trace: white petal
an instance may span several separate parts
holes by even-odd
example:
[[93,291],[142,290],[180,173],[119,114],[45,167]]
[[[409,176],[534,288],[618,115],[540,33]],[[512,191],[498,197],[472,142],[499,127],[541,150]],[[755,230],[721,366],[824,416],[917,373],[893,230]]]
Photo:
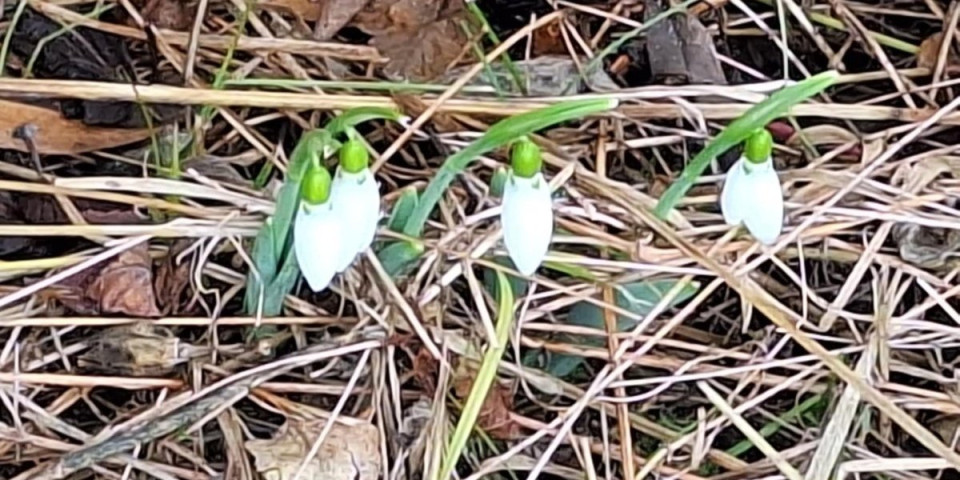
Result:
[[761,242],[768,245],[773,244],[781,233],[784,219],[784,207],[782,187],[778,175],[769,161],[763,164],[753,167],[746,177],[750,179],[749,183],[752,200],[744,218],[744,223],[752,235]]
[[341,225],[339,217],[334,213],[330,203],[317,206],[308,206],[301,204],[294,223],[294,244],[295,254],[301,271],[311,289],[316,292],[326,288],[336,273],[336,261],[341,255],[342,242]]
[[501,220],[506,248],[514,264],[520,273],[528,276],[534,273],[542,262],[548,250],[552,237],[554,225],[552,202],[549,185],[540,173],[531,178],[520,178],[511,174],[504,186]]
[[744,164],[745,160],[742,156],[728,171],[725,179],[720,198],[721,209],[725,222],[729,225],[739,225],[743,220],[747,209],[749,209],[749,199],[750,195],[748,185],[747,174],[744,169]]
[[378,184],[368,168],[358,173],[349,173],[339,168],[332,183],[331,194],[331,201],[334,205],[334,209],[341,218],[343,223],[344,245],[343,253],[337,264],[337,272],[342,272],[353,262],[357,255],[367,249],[373,241],[379,221],[381,200]]

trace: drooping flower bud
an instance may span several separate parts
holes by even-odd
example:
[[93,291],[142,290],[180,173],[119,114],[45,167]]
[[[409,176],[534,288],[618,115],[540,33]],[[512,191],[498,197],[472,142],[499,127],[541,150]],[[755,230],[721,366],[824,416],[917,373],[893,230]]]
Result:
[[541,171],[542,163],[542,156],[540,148],[533,142],[528,139],[524,138],[515,143],[512,149],[511,156],[511,166],[515,175],[522,178],[531,178]]
[[309,166],[305,175],[301,183],[301,197],[304,202],[311,205],[317,205],[326,203],[330,196],[332,180],[329,171],[321,165],[314,163]]
[[369,163],[369,154],[362,142],[351,138],[342,145],[339,151],[340,166],[348,173],[359,173],[368,167]]
[[541,172],[542,159],[539,147],[528,139],[522,139],[513,146],[511,157],[512,170],[503,184],[501,222],[504,234],[504,243],[510,257],[519,272],[524,275],[532,275],[543,261],[548,251],[552,239],[554,224],[550,186]]
[[747,138],[743,154],[749,162],[756,164],[763,163],[770,159],[772,152],[772,147],[773,143],[772,136],[768,130],[764,129],[760,129]]
[[768,131],[764,129],[757,132],[747,139],[743,155],[728,171],[720,197],[721,210],[725,221],[728,225],[745,225],[750,233],[763,243],[769,245],[774,243],[782,231],[784,219],[784,204],[782,187],[778,176],[774,168],[772,157],[772,137]]
[[352,264],[358,255],[370,246],[375,236],[380,217],[380,207],[381,201],[378,184],[369,166],[369,154],[361,141],[351,138],[340,147],[340,164],[332,183],[332,198],[335,211],[339,215],[344,226],[344,247],[337,262],[337,272],[342,272]]

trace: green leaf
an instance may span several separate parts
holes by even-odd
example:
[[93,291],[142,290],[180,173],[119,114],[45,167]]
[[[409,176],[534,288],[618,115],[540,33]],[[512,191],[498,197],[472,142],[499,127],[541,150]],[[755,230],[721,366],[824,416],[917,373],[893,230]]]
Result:
[[[499,290],[497,282],[499,270],[484,268],[483,273],[483,279],[485,288],[489,291],[496,301],[500,301],[498,295]],[[528,288],[528,283],[525,279],[511,275],[506,275],[510,284],[511,290],[516,298],[525,296]],[[492,261],[505,267],[512,268],[514,264],[506,257],[495,257]]]
[[422,255],[424,249],[423,244],[406,241],[400,241],[389,244],[378,252],[379,259],[384,269],[391,277],[395,279],[407,273],[417,259]]
[[[679,281],[669,280],[643,281],[614,287],[615,305],[639,316],[646,316]],[[580,301],[571,308],[568,317],[568,323],[604,330],[605,326],[603,311],[598,305],[585,301]],[[699,290],[699,282],[688,282],[667,306],[671,307],[689,299]],[[619,332],[632,330],[636,325],[636,321],[624,315],[617,315],[617,326]]]
[[387,225],[389,229],[395,232],[402,233],[403,227],[416,207],[418,202],[418,192],[414,187],[409,187],[404,189],[395,204]]
[[[615,303],[618,307],[640,316],[648,315],[653,309],[680,280],[668,280],[643,281],[615,287]],[[599,306],[585,300],[572,305],[567,318],[567,323],[602,330],[606,329],[603,312]],[[580,356],[563,354],[551,354],[546,371],[559,378],[563,378],[573,372],[585,360]],[[670,307],[675,306],[689,299],[700,289],[699,282],[687,282],[668,305]],[[588,336],[590,337],[565,338],[581,345],[601,347],[605,344],[603,338]],[[617,332],[631,331],[636,325],[636,321],[624,315],[617,315]]]
[[835,82],[839,76],[838,72],[830,70],[808,78],[801,82],[776,92],[765,100],[753,106],[725,128],[688,164],[679,177],[667,190],[660,199],[654,211],[657,216],[664,219],[696,181],[713,159],[744,140],[749,136],[775,119],[788,113],[793,106],[823,91]]
[[295,252],[291,249],[287,254],[280,270],[266,291],[266,297],[264,303],[264,312],[271,312],[270,315],[279,315],[282,310],[283,302],[288,292],[291,291],[298,281],[300,272],[298,263]]
[[552,353],[549,357],[548,362],[544,369],[549,374],[557,378],[566,378],[575,372],[584,362],[584,358],[573,355],[558,353]]
[[508,177],[508,168],[500,166],[495,170],[492,176],[490,184],[490,194],[495,198],[502,198],[504,190],[504,187]]
[[[252,271],[247,276],[246,294],[244,300],[245,309],[250,315],[256,312],[262,285],[269,285],[276,274],[277,260],[273,246],[273,229],[268,226],[272,223],[268,220],[258,233],[251,252],[251,258],[257,270],[258,276]],[[263,295],[267,295],[266,288]]]

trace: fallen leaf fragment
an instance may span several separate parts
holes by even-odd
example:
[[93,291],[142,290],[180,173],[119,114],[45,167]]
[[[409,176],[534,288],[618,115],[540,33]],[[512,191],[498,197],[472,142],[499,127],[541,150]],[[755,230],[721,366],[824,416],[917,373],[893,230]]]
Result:
[[[892,228],[892,236],[898,247],[901,258],[905,261],[919,267],[933,270],[952,269],[957,265],[960,254],[960,230],[926,226],[914,223],[900,222]],[[892,180],[896,184],[909,193],[916,194],[942,174],[947,173],[956,178],[960,175],[960,158],[944,156],[926,158],[911,165],[906,165],[897,170]]]
[[87,290],[86,294],[88,298],[99,300],[99,310],[103,313],[119,313],[139,317],[156,317],[160,315],[156,302],[153,286],[152,263],[149,254],[147,244],[143,243],[136,247],[123,252],[105,266]]
[[369,0],[321,0],[319,3],[319,13],[314,31],[314,38],[321,41],[328,40],[334,36],[337,32],[351,21],[367,4]]
[[190,281],[191,263],[188,257],[178,262],[180,254],[186,249],[193,245],[193,241],[186,239],[178,239],[171,247],[165,261],[158,268],[155,281],[155,289],[157,293],[158,301],[161,310],[164,315],[181,313],[180,299]]
[[[499,382],[495,381],[488,393],[482,405],[476,421],[477,427],[488,433],[491,437],[504,440],[518,438],[520,431],[520,426],[511,419],[511,413],[513,409],[513,396],[509,389],[505,387]],[[453,382],[454,394],[464,401],[469,397],[476,375],[476,371],[462,366],[455,373]]]
[[[585,79],[576,63],[569,56],[551,55],[543,55],[532,59],[513,62],[515,68],[524,82],[527,97],[548,96],[561,96],[580,93],[588,88],[599,91],[613,91],[620,88],[607,73],[600,68],[588,73]],[[509,69],[502,62],[494,62],[480,75],[476,76],[467,84],[471,86],[494,86],[490,77],[491,73],[502,90],[509,94],[521,94],[515,87],[513,78]],[[440,83],[449,84],[457,80],[472,66],[469,65],[452,69],[441,77]]]
[[[379,430],[369,423],[356,423],[349,425],[337,422],[330,430],[316,455],[308,461],[300,479],[348,480],[377,480],[381,469],[381,460],[379,446]],[[244,446],[255,458],[255,467],[264,480],[292,480],[323,429],[326,421],[306,421],[291,419],[280,428],[272,439],[247,441]]]
[[384,74],[389,78],[397,80],[411,80],[424,81],[433,79],[444,72],[460,58],[469,39],[463,31],[460,22],[464,17],[462,15],[455,18],[440,20],[426,25],[414,32],[404,31],[388,33],[375,37],[370,43],[390,60],[384,67]]
[[475,18],[465,9],[463,0],[372,0],[363,10],[354,17],[352,24],[361,30],[373,36],[370,42],[389,60],[384,67],[384,73],[389,79],[423,81],[432,80],[463,58],[470,39],[464,29],[466,24],[473,33],[481,32]]
[[402,31],[413,32],[418,28],[434,21],[440,16],[442,11],[448,14],[463,8],[463,0],[371,0],[355,17],[353,22],[354,26],[371,35],[379,35],[390,32]]
[[[933,69],[936,65],[939,57],[943,42],[944,34],[942,33],[936,33],[925,39],[921,44],[917,53],[917,67]],[[946,60],[947,65],[951,70],[960,63],[960,57],[956,48],[951,46],[948,56]]]
[[[647,34],[647,50],[651,72],[653,77],[667,84],[705,84],[726,85],[727,83],[710,34],[697,17],[686,13],[681,13],[670,17],[651,26]],[[645,0],[645,18],[648,22],[671,6],[664,0]]]
[[[194,22],[197,5],[196,1],[182,0],[133,0],[133,4],[139,7],[142,18],[145,22],[155,24],[158,28],[184,31],[189,29]],[[136,26],[134,20],[128,19],[129,24]]]
[[82,369],[110,375],[125,375],[137,377],[162,376],[171,373],[175,367],[187,361],[190,357],[199,354],[201,349],[182,344],[168,329],[145,323],[139,323],[134,325],[109,328],[93,338],[89,349],[78,357],[78,366]]
[[23,141],[14,137],[15,130],[26,124],[34,124],[37,128],[35,141],[38,154],[74,154],[106,149],[141,141],[149,137],[149,129],[136,129],[97,127],[89,126],[80,121],[65,119],[59,111],[7,100],[0,100],[0,108],[4,113],[0,118],[0,148],[28,152],[29,150]]
[[544,55],[558,55],[567,54],[567,48],[564,42],[561,31],[561,26],[559,22],[554,22],[533,31],[532,38],[532,56],[537,57]]
[[257,7],[289,13],[306,21],[317,21],[320,17],[322,7],[320,2],[313,0],[258,0]]

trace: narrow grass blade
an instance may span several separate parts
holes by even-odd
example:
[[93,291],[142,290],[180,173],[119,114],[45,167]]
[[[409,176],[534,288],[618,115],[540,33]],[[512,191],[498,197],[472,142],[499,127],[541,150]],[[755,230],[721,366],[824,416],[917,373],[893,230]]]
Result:
[[497,271],[499,300],[498,308],[495,345],[490,345],[483,357],[479,371],[475,379],[455,430],[445,451],[444,458],[442,464],[441,475],[433,480],[445,479],[449,478],[459,459],[480,413],[482,406],[497,375],[498,366],[509,341],[509,333],[513,323],[513,311],[514,297],[508,280],[502,272]]
[[415,188],[409,187],[404,189],[395,204],[387,225],[390,230],[401,233],[405,224],[416,208],[419,198],[418,192]]

